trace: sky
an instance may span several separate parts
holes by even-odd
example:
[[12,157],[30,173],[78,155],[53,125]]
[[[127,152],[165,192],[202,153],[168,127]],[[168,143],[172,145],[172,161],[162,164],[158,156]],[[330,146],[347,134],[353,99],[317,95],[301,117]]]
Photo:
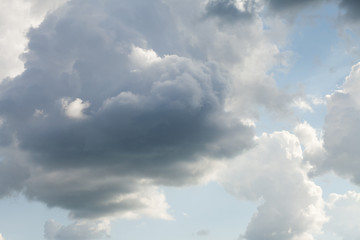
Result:
[[360,2],[356,0],[146,0],[1,0],[0,7],[0,240],[99,240],[103,239],[132,240],[148,239],[153,240],[355,240],[360,238],[360,64]]

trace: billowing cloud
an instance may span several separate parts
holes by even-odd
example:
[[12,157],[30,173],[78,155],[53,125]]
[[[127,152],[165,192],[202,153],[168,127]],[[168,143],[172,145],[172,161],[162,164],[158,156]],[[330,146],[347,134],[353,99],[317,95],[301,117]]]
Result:
[[257,146],[236,158],[224,171],[219,177],[219,180],[230,193],[242,199],[261,202],[256,212],[253,216],[242,238],[249,240],[280,239],[288,240],[303,239],[314,239],[314,235],[320,233],[323,223],[328,221],[324,211],[324,203],[322,199],[322,191],[320,187],[316,185],[308,177],[309,166],[303,163],[303,156],[299,141],[297,137],[287,132],[276,132],[272,134],[263,134],[257,141]]
[[0,235],[0,240],[5,240],[5,239],[2,235],[1,233]]
[[[125,217],[147,216],[165,219],[172,219],[167,213],[168,206],[164,196],[158,189],[157,185],[184,185],[197,183],[207,178],[217,164],[212,159],[233,157],[253,145],[254,128],[243,124],[233,112],[224,110],[233,80],[228,70],[214,60],[199,59],[189,56],[186,50],[178,51],[185,42],[176,42],[182,38],[168,5],[159,0],[151,3],[144,1],[117,2],[110,1],[73,1],[48,16],[42,24],[28,33],[29,41],[28,51],[24,56],[26,70],[20,76],[3,82],[0,94],[0,109],[3,121],[1,134],[2,146],[6,149],[12,147],[17,150],[6,155],[1,170],[7,172],[0,188],[3,196],[21,188],[28,198],[44,202],[51,207],[57,206],[70,211],[70,216],[74,218]],[[10,159],[16,159],[15,152],[26,156],[12,163]],[[217,24],[212,27],[217,31]]]
[[319,166],[323,165],[327,154],[324,148],[322,136],[309,124],[306,122],[303,123],[299,124],[294,128],[294,133],[298,138],[300,142],[304,147],[303,156],[305,161],[311,164],[312,168],[311,171],[312,174],[319,174],[324,170]]
[[110,238],[110,225],[109,221],[103,220],[105,221],[96,221],[88,222],[90,221],[78,222],[74,223],[70,225],[66,226],[59,224],[53,220],[49,220],[45,223],[44,230],[44,235],[45,239],[50,240],[83,240],[102,239],[106,239]]
[[167,203],[164,195],[158,188],[153,186],[153,184],[150,180],[142,179],[136,179],[136,177],[126,177],[118,176],[108,170],[99,168],[95,169],[88,168],[81,170],[53,171],[43,171],[33,172],[33,176],[26,181],[26,195],[31,199],[43,201],[50,207],[56,206],[70,210],[70,217],[81,219],[91,219],[100,218],[104,216],[126,218],[130,219],[137,218],[144,216],[169,220],[173,218],[167,212],[170,206]]
[[338,174],[343,177],[351,179],[355,183],[360,184],[360,175],[358,170],[360,167],[360,160],[359,162],[360,150],[358,146],[360,131],[359,123],[360,121],[360,99],[359,95],[360,87],[360,64],[355,64],[352,68],[352,70],[342,87],[327,97],[327,107],[328,111],[325,122],[324,129],[324,147],[328,155],[325,163],[321,167],[322,169],[329,170],[333,170]]
[[330,217],[330,221],[324,226],[324,231],[334,234],[340,239],[344,239],[354,240],[359,239],[360,235],[360,218],[359,220],[360,212],[360,194],[353,191],[349,191],[344,194],[331,194],[327,208],[327,211]]

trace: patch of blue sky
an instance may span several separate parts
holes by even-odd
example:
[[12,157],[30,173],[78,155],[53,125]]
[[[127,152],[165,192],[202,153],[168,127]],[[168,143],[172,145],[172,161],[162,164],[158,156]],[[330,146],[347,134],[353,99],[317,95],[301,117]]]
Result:
[[335,27],[335,22],[337,15],[333,5],[325,5],[317,10],[302,12],[295,22],[289,37],[289,49],[293,54],[292,64],[286,73],[279,71],[275,73],[274,77],[280,87],[290,88],[290,90],[297,91],[301,85],[308,94],[323,95],[330,93],[333,89],[341,83],[352,65],[353,59],[350,55],[345,55],[346,49],[342,40],[339,36],[338,31]]
[[245,232],[247,226],[256,210],[256,203],[239,200],[227,193],[222,186],[212,182],[202,186],[197,186],[178,188],[166,187],[162,188],[171,207],[169,213],[174,217],[173,221],[156,220],[152,219],[124,220],[117,220],[112,225],[112,235],[120,240],[143,240],[145,236],[148,239],[170,239],[174,240],[195,239],[201,239],[212,240],[225,239],[232,240],[238,239],[239,235]]
[[[339,26],[335,23],[338,17],[339,11],[337,6],[333,4],[326,4],[319,8],[309,9],[305,11],[301,12],[293,24],[292,30],[289,34],[289,40],[288,44],[282,51],[290,51],[292,55],[289,66],[286,70],[274,68],[272,74],[279,87],[284,89],[290,93],[300,93],[304,95],[304,99],[311,106],[313,111],[308,111],[303,109],[295,110],[295,116],[288,117],[296,122],[306,122],[318,129],[322,128],[326,113],[325,96],[330,94],[341,86],[350,71],[351,67],[356,61],[356,55],[348,53],[349,43],[344,42],[344,37],[339,35]],[[273,116],[265,111],[260,111],[260,117],[257,134],[266,131],[271,132],[272,125],[275,130],[281,129],[288,130],[292,129],[293,125],[272,120]],[[319,104],[322,100],[323,104]]]
[[0,202],[0,213],[2,217],[0,219],[0,232],[6,240],[37,240],[44,239],[44,225],[47,220],[53,219],[62,224],[66,225],[70,223],[68,217],[67,212],[58,208],[49,208],[42,203],[35,201],[28,201],[23,195],[20,194],[4,198]]
[[323,192],[323,196],[325,200],[327,200],[330,194],[333,193],[340,194],[344,194],[348,191],[353,191],[360,192],[360,187],[354,184],[349,180],[338,176],[335,173],[331,172],[320,176],[318,176],[313,179],[316,184],[322,188]]

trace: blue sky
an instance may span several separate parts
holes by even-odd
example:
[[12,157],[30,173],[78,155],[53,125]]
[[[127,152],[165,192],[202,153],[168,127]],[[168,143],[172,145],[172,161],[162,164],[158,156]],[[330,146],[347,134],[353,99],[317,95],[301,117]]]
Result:
[[360,192],[360,152],[358,146],[360,138],[360,65],[359,60],[360,6],[356,0],[319,0],[297,1],[269,0],[175,0],[133,1],[58,0],[54,1],[32,0],[6,0],[1,3],[0,26],[0,80],[0,240],[79,240],[102,239],[135,240],[139,239],[278,240],[335,240],[360,238]]

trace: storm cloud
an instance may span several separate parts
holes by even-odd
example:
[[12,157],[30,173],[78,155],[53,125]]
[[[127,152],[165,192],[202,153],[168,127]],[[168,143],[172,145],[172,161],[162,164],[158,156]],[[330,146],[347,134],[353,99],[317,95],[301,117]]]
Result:
[[70,210],[72,218],[97,218],[105,216],[137,217],[143,215],[166,219],[172,218],[166,213],[168,208],[164,195],[154,186],[161,185],[185,185],[197,183],[210,174],[216,163],[208,159],[220,159],[232,157],[253,145],[254,130],[252,126],[244,125],[233,112],[225,111],[225,104],[232,82],[230,73],[215,61],[202,61],[188,57],[185,49],[180,57],[182,47],[181,36],[168,5],[158,1],[150,3],[142,1],[121,2],[115,1],[83,1],[77,0],[68,3],[53,13],[48,15],[38,28],[31,29],[28,34],[29,41],[28,50],[23,56],[26,70],[16,78],[4,80],[0,91],[1,131],[2,147],[15,149],[25,156],[15,163],[10,163],[15,153],[9,153],[2,164],[2,184],[7,184],[0,188],[3,196],[22,189],[28,198],[44,202],[51,207],[59,207]]

